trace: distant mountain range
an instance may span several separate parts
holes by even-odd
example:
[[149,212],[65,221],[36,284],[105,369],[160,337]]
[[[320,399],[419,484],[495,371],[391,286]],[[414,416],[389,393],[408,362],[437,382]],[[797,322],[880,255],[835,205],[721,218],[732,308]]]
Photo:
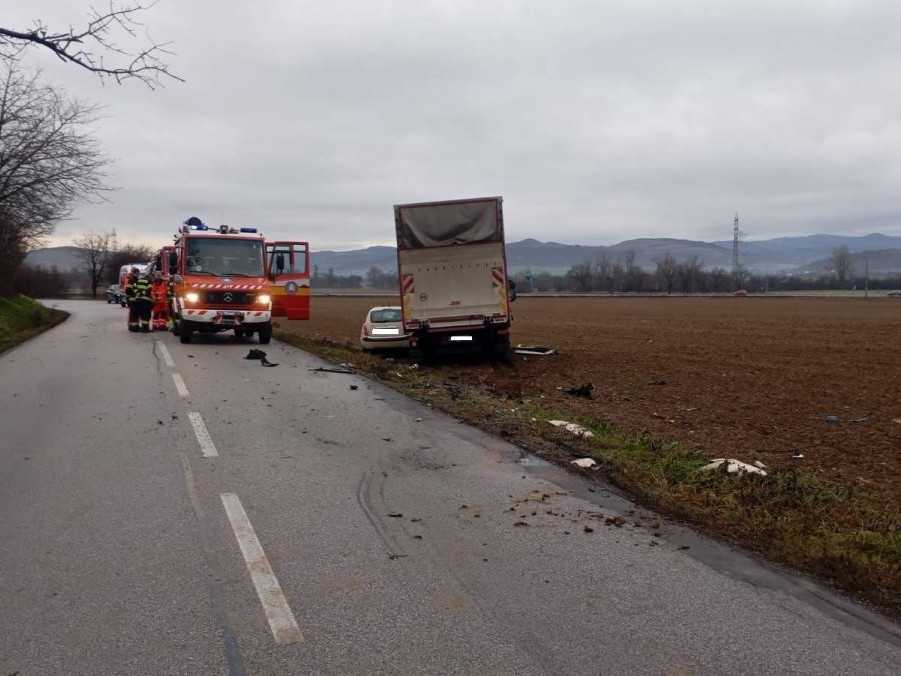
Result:
[[[730,241],[708,242],[667,238],[637,238],[609,246],[587,246],[525,239],[507,244],[507,260],[512,273],[523,271],[562,273],[579,263],[592,262],[603,256],[615,261],[634,254],[635,263],[646,269],[653,269],[657,261],[668,253],[680,262],[695,257],[707,268],[731,268],[732,253]],[[741,242],[741,264],[755,272],[798,272],[825,273],[832,250],[845,245],[854,256],[855,270],[863,272],[863,252],[869,258],[871,275],[901,274],[901,237],[878,234],[847,236],[818,234],[800,237],[789,237]],[[386,272],[396,270],[396,249],[389,246],[375,246],[351,251],[313,251],[313,263],[323,275],[331,268],[338,275],[364,274],[375,265]],[[56,267],[61,271],[77,269],[81,264],[76,247],[68,246],[34,250],[27,255],[26,264],[34,266]]]
[[[546,242],[530,239],[507,243],[507,263],[513,272],[525,271],[563,273],[576,264],[594,261],[603,256],[616,261],[634,253],[636,265],[653,270],[657,261],[668,253],[680,262],[695,257],[707,268],[732,268],[732,242],[708,242],[668,238],[637,238],[609,246],[589,246]],[[800,272],[829,257],[835,248],[846,245],[851,253],[901,249],[901,238],[879,234],[861,236],[816,235],[741,242],[741,264],[755,272]],[[365,274],[370,267],[377,266],[385,271],[396,270],[396,253],[394,247],[377,246],[353,251],[315,251],[312,259],[323,275],[330,267],[338,274]],[[901,274],[901,263],[881,265],[879,274]]]

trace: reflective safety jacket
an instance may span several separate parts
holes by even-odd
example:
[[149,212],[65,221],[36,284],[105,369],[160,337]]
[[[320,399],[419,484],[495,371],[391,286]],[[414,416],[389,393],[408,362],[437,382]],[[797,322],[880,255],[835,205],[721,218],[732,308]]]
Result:
[[142,300],[152,301],[151,282],[147,277],[140,277],[127,288],[127,296],[131,301]]

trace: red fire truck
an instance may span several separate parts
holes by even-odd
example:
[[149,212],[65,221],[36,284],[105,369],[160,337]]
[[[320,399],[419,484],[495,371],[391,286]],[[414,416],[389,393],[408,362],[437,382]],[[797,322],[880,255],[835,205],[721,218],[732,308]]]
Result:
[[[163,265],[171,279],[173,291],[172,305],[173,329],[183,343],[190,343],[195,333],[214,333],[233,330],[237,338],[247,338],[256,333],[261,344],[269,343],[272,335],[273,291],[278,287],[280,295],[291,296],[290,301],[279,303],[289,318],[309,318],[308,245],[303,242],[266,242],[256,228],[227,226],[209,227],[193,216],[178,231],[174,245]],[[301,304],[293,301],[302,296],[304,300]],[[297,254],[305,252],[300,263]],[[307,293],[296,293],[305,288]]]

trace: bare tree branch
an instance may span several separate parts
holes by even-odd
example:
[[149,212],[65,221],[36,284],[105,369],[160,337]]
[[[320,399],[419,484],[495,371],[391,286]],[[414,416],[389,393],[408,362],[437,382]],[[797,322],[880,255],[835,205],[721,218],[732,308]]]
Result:
[[[83,28],[59,32],[52,31],[40,20],[36,20],[33,28],[22,30],[0,27],[0,58],[14,61],[27,46],[35,45],[51,50],[62,62],[74,64],[99,76],[120,83],[128,79],[137,79],[153,90],[166,79],[184,82],[182,78],[170,71],[165,59],[172,55],[168,43],[157,43],[144,31],[148,43],[136,50],[126,50],[115,43],[117,34],[134,40],[144,25],[138,20],[141,13],[151,8],[156,3],[118,5],[115,0],[111,0],[108,9],[102,13],[91,7],[88,22]],[[105,55],[115,55],[116,61],[109,63]]]
[[0,60],[0,258],[6,262],[0,269],[0,294],[9,291],[11,278],[27,250],[39,246],[52,231],[57,222],[69,216],[77,200],[101,198],[106,189],[103,170],[107,162],[90,130],[98,112],[96,108],[65,96],[60,92],[40,83],[38,75],[24,75],[13,61],[6,65]]

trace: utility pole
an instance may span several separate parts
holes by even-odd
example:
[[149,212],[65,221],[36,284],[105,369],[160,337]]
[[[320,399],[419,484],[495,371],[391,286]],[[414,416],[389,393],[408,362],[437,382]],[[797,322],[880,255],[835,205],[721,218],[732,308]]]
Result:
[[739,225],[739,217],[736,212],[734,219],[732,257],[732,271],[736,286],[736,291],[739,287],[741,282],[740,253],[740,242],[742,233],[741,233]]
[[865,298],[868,298],[869,278],[869,261],[868,256],[865,256]]

